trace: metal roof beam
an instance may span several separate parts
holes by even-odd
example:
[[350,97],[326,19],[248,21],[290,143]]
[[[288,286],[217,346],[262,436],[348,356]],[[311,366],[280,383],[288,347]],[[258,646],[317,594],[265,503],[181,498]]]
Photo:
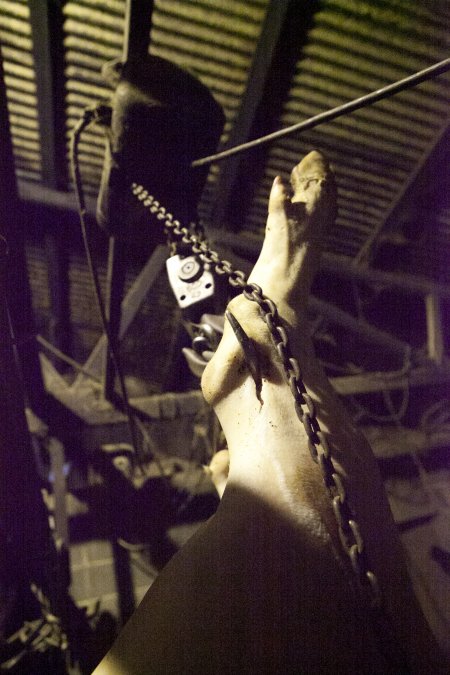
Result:
[[[353,264],[351,258],[326,252],[321,257],[321,269],[337,275],[374,284],[397,288],[405,292],[425,296],[430,293],[434,293],[443,298],[450,298],[450,286],[442,283],[436,283],[424,277],[402,273],[395,273],[373,268],[357,266]],[[48,206],[70,211],[78,211],[75,197],[72,193],[63,194],[57,191],[35,185],[20,179],[18,183],[20,199],[26,202],[37,202]],[[214,245],[228,246],[235,251],[256,260],[261,248],[261,242],[241,236],[237,238],[235,233],[231,233],[215,228],[208,228],[208,236]],[[86,198],[87,210],[90,215],[95,216],[96,200],[87,194]]]
[[[442,283],[436,283],[424,277],[403,273],[394,273],[379,269],[362,267],[354,265],[351,258],[326,252],[322,254],[320,266],[322,270],[337,276],[365,282],[370,284],[396,288],[406,293],[424,296],[433,293],[442,298],[450,298],[450,286]],[[261,243],[253,239],[237,238],[235,234],[216,229],[209,228],[207,233],[214,245],[231,247],[229,248],[256,261],[261,249]]]
[[[450,183],[448,172],[448,167],[450,156],[450,118],[446,118],[438,134],[434,136],[428,150],[417,164],[402,188],[402,192],[389,210],[387,218],[373,232],[366,242],[358,255],[357,260],[361,265],[368,265],[370,261],[375,259],[380,245],[389,239],[390,235],[398,233],[404,226],[421,220],[423,212],[436,211],[439,204],[447,194]],[[405,243],[407,243],[407,235],[405,235]]]
[[147,55],[149,48],[151,21],[154,3],[153,0],[127,0],[126,4],[125,21],[125,27],[123,49],[123,61],[142,58]]
[[397,390],[412,387],[437,386],[443,384],[447,384],[450,380],[450,368],[448,364],[442,364],[441,366],[431,363],[413,368],[406,374],[398,377],[389,372],[383,373],[377,372],[371,373],[369,372],[356,375],[330,378],[330,382],[337,393],[343,396]]
[[39,124],[42,167],[42,183],[48,187],[58,189],[67,189],[66,149],[65,144],[64,94],[63,19],[60,4],[47,0],[30,0],[29,5],[32,34],[32,47],[36,81],[37,99],[37,109]]
[[[269,72],[273,65],[274,54],[280,38],[290,2],[286,0],[270,0],[268,7],[261,29],[260,35],[251,66],[248,73],[246,89],[242,97],[240,107],[224,149],[236,146],[248,139],[254,124],[256,115],[264,94]],[[223,163],[217,183],[215,194],[216,205],[212,215],[212,221],[220,227],[227,219],[228,204],[241,167],[242,160],[241,156],[236,156]]]

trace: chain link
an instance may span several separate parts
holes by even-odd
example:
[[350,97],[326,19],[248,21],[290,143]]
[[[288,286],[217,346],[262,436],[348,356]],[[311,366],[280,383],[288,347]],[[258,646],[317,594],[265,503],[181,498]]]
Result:
[[229,283],[234,287],[241,288],[245,298],[257,304],[261,315],[269,330],[273,343],[282,363],[286,380],[293,396],[296,413],[305,430],[312,459],[319,467],[324,484],[330,497],[342,547],[349,559],[360,588],[367,598],[370,607],[376,609],[381,606],[381,595],[376,575],[371,571],[360,529],[349,504],[346,491],[342,481],[334,466],[330,448],[318,421],[315,403],[307,391],[303,382],[298,361],[291,355],[288,336],[279,316],[275,303],[263,293],[262,289],[255,283],[248,283],[245,274],[239,270],[235,270],[229,261],[220,259],[219,254],[210,248],[204,239],[195,234],[191,234],[188,228],[183,226],[154,199],[142,185],[132,184],[132,192],[163,224],[171,238],[175,238],[190,246],[193,253],[199,255],[203,262],[213,265],[215,272],[220,275],[227,275]]

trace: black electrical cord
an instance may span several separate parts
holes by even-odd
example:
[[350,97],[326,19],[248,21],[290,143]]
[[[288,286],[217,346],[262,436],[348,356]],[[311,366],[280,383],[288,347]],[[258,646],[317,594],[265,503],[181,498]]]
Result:
[[123,371],[119,362],[118,356],[114,348],[104,303],[97,271],[94,264],[86,224],[86,207],[78,158],[78,144],[82,133],[92,122],[101,122],[110,117],[110,107],[101,104],[91,108],[86,108],[81,118],[73,130],[70,140],[70,159],[78,205],[80,224],[87,261],[101,318],[102,325],[107,341],[107,345],[119,382],[124,409],[128,422],[132,446],[140,467],[145,459],[141,455],[139,439],[134,416],[129,401]]
[[190,164],[194,168],[204,166],[227,158],[231,156],[271,142],[285,136],[312,128],[363,107],[367,106],[439,75],[450,70],[450,57],[416,73],[365,95],[288,127],[209,156],[195,160]]

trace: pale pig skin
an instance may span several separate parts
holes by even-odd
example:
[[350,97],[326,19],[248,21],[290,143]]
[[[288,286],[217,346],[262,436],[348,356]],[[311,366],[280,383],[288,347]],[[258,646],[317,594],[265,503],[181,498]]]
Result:
[[[227,440],[230,463],[226,488],[216,513],[164,568],[94,675],[207,674],[390,673],[399,674],[398,666],[389,665],[377,649],[364,604],[357,599],[347,558],[341,551],[334,515],[318,468],[311,459],[306,435],[296,414],[292,395],[266,326],[255,304],[241,295],[233,299],[228,307],[256,346],[262,376],[261,403],[240,346],[227,320],[222,341],[202,377],[202,390],[207,401],[215,408]],[[334,219],[336,192],[332,174],[324,157],[314,150],[295,167],[291,176],[292,193],[278,177],[272,186],[264,246],[250,277],[276,304],[288,333],[292,354],[297,358],[306,388],[316,404],[319,422],[331,446],[334,464],[345,484],[354,514],[360,527],[372,569],[378,580],[397,643],[406,655],[412,673],[448,672],[437,651],[410,584],[403,554],[373,454],[337,398],[314,354],[304,316],[309,290],[319,263],[321,238]]]

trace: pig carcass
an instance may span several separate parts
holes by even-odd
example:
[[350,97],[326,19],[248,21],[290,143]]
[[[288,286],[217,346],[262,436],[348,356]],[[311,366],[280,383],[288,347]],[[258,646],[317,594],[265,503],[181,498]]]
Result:
[[249,279],[276,303],[303,381],[317,411],[318,421],[332,451],[332,460],[360,529],[371,571],[377,579],[383,603],[384,621],[375,630],[371,612],[342,548],[333,508],[318,466],[311,459],[307,435],[299,420],[281,362],[256,303],[239,294],[227,307],[253,345],[258,367],[249,369],[246,356],[229,321],[225,320],[224,335],[201,380],[204,397],[215,409],[228,442],[229,473],[218,511],[169,562],[96,670],[95,675],[266,673],[434,673],[447,672],[416,600],[374,456],[336,396],[314,354],[306,325],[305,310],[311,284],[318,267],[323,237],[335,218],[336,190],[332,172],[323,156],[314,150],[293,169],[290,188],[276,177],[271,191],[266,231],[262,251]]

